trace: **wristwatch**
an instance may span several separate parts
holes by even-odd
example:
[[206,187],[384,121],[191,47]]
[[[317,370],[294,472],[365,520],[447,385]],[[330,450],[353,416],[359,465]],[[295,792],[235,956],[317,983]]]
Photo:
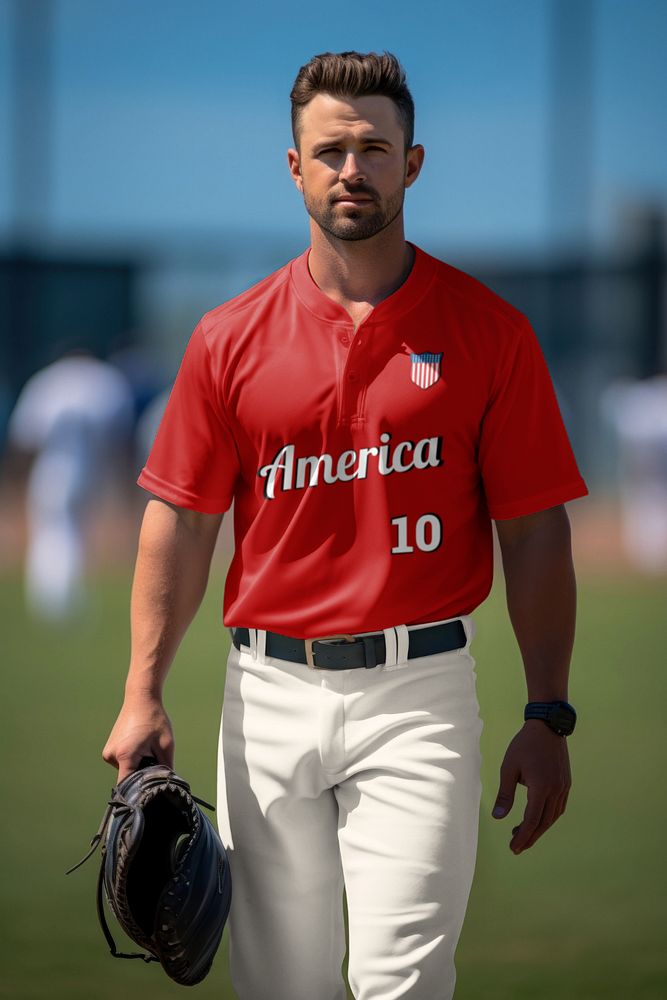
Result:
[[531,702],[526,705],[524,712],[524,720],[539,719],[545,722],[553,731],[562,736],[569,736],[574,730],[577,716],[574,707],[566,701],[556,701],[552,702]]

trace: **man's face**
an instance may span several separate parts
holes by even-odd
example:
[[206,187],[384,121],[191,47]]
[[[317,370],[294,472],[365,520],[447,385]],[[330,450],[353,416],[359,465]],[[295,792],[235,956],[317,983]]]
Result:
[[288,150],[288,163],[298,189],[303,193],[306,210],[321,229],[342,240],[353,241],[371,238],[391,224],[402,212],[405,190],[417,178],[423,159],[423,146],[414,146],[405,155],[405,137],[397,115],[396,106],[390,98],[377,95],[353,98],[340,98],[318,93],[303,109],[299,154],[295,149]]

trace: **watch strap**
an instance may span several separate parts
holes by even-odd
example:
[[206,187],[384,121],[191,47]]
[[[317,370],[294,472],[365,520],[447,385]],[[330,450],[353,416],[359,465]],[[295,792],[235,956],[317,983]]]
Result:
[[561,704],[558,702],[530,702],[525,706],[524,713],[524,720],[535,719],[540,719],[545,720],[549,718],[555,704]]
[[[533,719],[539,719],[543,721],[555,731],[561,735],[569,735],[574,729],[577,717],[574,707],[565,701],[558,700],[551,702],[529,702],[524,708],[524,722]],[[557,720],[559,715],[561,723],[566,723],[560,726]]]

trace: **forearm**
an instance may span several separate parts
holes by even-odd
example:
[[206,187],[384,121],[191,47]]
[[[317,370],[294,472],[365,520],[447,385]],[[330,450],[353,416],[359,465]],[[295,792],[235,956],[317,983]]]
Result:
[[557,522],[545,525],[513,544],[502,549],[508,611],[523,659],[529,701],[567,700],[570,662],[574,641],[576,613],[576,582],[572,556],[569,520],[565,516]]
[[151,500],[147,506],[140,534],[131,598],[131,659],[126,684],[126,695],[147,694],[160,698],[166,677],[180,643],[202,601],[206,589],[213,550],[222,516],[204,515],[182,510],[162,501]]

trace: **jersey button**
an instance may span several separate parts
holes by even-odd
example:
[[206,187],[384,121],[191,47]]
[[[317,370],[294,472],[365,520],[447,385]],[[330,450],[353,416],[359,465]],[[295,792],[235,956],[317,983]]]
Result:
[[355,371],[350,371],[348,374],[348,380],[352,382],[354,382],[358,380],[359,376],[357,372]]
[[346,347],[349,343],[349,337],[345,334],[341,334],[339,338],[341,343]]

